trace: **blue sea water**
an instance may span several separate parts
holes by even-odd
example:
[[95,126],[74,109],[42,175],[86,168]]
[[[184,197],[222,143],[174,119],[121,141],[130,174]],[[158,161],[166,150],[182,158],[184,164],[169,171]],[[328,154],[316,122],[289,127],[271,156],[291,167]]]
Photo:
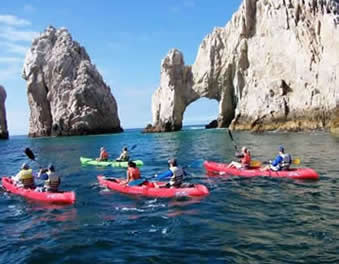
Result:
[[[287,151],[302,161],[302,166],[314,168],[320,175],[320,181],[299,181],[288,179],[274,179],[267,177],[246,178],[234,177],[208,177],[201,165],[203,160],[230,161],[234,154],[233,146],[226,129],[207,130],[196,128],[186,128],[181,132],[157,134],[143,134],[137,129],[118,134],[74,137],[42,138],[33,139],[23,136],[13,136],[7,141],[0,141],[0,167],[2,176],[15,175],[21,164],[29,161],[23,151],[27,146],[33,150],[41,167],[53,162],[62,179],[62,190],[75,190],[77,197],[76,205],[66,206],[48,205],[34,202],[0,190],[0,263],[339,263],[339,170],[338,166],[339,140],[325,132],[299,133],[273,133],[253,134],[245,132],[233,132],[233,137],[238,146],[245,145],[250,148],[254,159],[263,160],[272,159],[277,152],[279,144],[284,144]],[[119,194],[101,187],[97,183],[96,176],[100,174],[117,177],[125,177],[125,170],[118,168],[99,168],[91,166],[80,166],[79,156],[97,157],[100,146],[105,146],[113,158],[118,156],[122,147],[136,145],[131,154],[134,159],[142,159],[146,165],[141,168],[142,175],[148,178],[167,169],[167,158],[176,157],[182,166],[187,166],[187,181],[206,185],[210,191],[210,195],[201,199],[158,199]],[[37,170],[39,165],[31,161],[30,166]]]

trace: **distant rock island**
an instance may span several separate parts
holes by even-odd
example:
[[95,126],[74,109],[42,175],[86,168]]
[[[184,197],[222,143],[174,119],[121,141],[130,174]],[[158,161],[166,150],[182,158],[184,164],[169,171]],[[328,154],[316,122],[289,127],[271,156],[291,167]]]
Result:
[[145,128],[145,132],[155,132],[176,131],[182,129],[183,115],[187,106],[202,97],[219,101],[218,127],[228,127],[232,129],[258,131],[277,130],[296,131],[312,129],[330,129],[335,132],[339,125],[338,97],[339,92],[339,0],[244,0],[239,9],[224,28],[215,28],[202,42],[193,66],[185,65],[183,55],[178,49],[171,49],[161,64],[160,86],[154,93],[152,99],[152,123]]
[[32,46],[26,55],[22,76],[27,82],[27,92],[30,111],[29,137],[48,136],[78,135],[121,132],[123,131],[120,125],[116,101],[112,94],[109,86],[105,84],[102,77],[96,68],[92,63],[84,47],[80,46],[77,42],[73,40],[68,30],[64,28],[56,29],[50,25],[39,37],[33,40]]
[[5,102],[6,98],[6,92],[3,86],[0,85],[0,139],[8,139],[9,136],[8,132],[6,116]]

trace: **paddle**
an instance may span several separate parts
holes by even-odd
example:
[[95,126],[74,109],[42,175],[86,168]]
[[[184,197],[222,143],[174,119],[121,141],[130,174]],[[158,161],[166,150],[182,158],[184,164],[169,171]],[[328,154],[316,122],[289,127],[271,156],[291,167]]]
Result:
[[28,157],[30,159],[33,161],[35,161],[40,167],[41,169],[41,166],[39,162],[35,159],[35,155],[34,154],[30,148],[25,148],[24,152]]
[[233,136],[230,130],[228,128],[228,133],[229,135],[233,145],[236,151],[238,151],[238,149],[236,143],[234,141]]
[[134,144],[130,149],[131,150],[135,149],[137,145],[138,144]]
[[[126,147],[128,151],[132,151],[133,150],[136,148],[137,144],[133,144],[135,145],[131,145],[133,146],[129,148],[130,147],[125,146],[124,149]],[[120,161],[122,160],[116,159],[116,161]]]
[[[260,167],[263,163],[263,162],[262,162],[258,160],[252,160],[251,163],[251,167]],[[292,164],[299,165],[301,163],[301,159],[300,158],[296,158],[292,160]],[[269,162],[264,162],[265,163],[263,164],[267,163]]]
[[123,146],[126,147],[128,151],[134,150],[136,148],[137,144],[135,144],[130,147],[125,146],[127,145]]

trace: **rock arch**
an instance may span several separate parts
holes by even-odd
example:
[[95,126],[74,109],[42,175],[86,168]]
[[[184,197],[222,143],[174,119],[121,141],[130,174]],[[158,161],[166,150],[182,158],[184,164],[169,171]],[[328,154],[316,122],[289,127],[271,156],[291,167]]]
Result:
[[192,66],[184,65],[183,55],[176,49],[171,50],[162,62],[160,85],[153,95],[152,106],[153,124],[147,127],[146,132],[176,131],[182,128],[182,114],[188,104],[201,97],[213,98],[219,102],[218,126],[241,130],[294,130],[329,128],[336,108],[335,92],[334,69],[339,60],[338,48],[339,44],[339,0],[291,0],[287,1],[267,0],[244,0],[239,9],[225,27],[215,29],[207,35],[200,45],[196,59]]

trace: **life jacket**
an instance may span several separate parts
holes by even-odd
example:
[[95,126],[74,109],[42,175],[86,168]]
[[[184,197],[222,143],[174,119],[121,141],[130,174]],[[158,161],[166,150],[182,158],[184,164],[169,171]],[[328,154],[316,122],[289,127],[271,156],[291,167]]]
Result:
[[289,169],[290,165],[291,165],[292,161],[291,155],[287,153],[283,153],[285,154],[281,154],[282,160],[281,165],[280,163],[280,168],[283,169]]
[[45,182],[45,186],[47,190],[47,191],[52,192],[57,192],[61,181],[60,182],[60,177],[53,172],[47,171],[48,178]]
[[134,168],[130,167],[128,169],[128,174],[132,180],[136,180],[141,178],[140,170],[138,168]]
[[128,161],[129,160],[129,156],[127,151],[123,151],[120,157],[120,160],[123,161]]
[[182,168],[176,167],[171,167],[170,170],[172,171],[173,175],[170,179],[170,185],[175,187],[179,187],[182,183],[183,182],[184,172]]
[[101,156],[100,154],[102,160],[108,160],[109,155],[108,154],[106,151],[101,152]]
[[249,152],[245,153],[244,153],[242,158],[241,159],[241,163],[243,167],[249,167],[250,165],[251,160],[251,156]]
[[19,173],[19,179],[25,188],[35,188],[34,179],[32,173],[32,169],[27,169],[29,170],[22,169]]

